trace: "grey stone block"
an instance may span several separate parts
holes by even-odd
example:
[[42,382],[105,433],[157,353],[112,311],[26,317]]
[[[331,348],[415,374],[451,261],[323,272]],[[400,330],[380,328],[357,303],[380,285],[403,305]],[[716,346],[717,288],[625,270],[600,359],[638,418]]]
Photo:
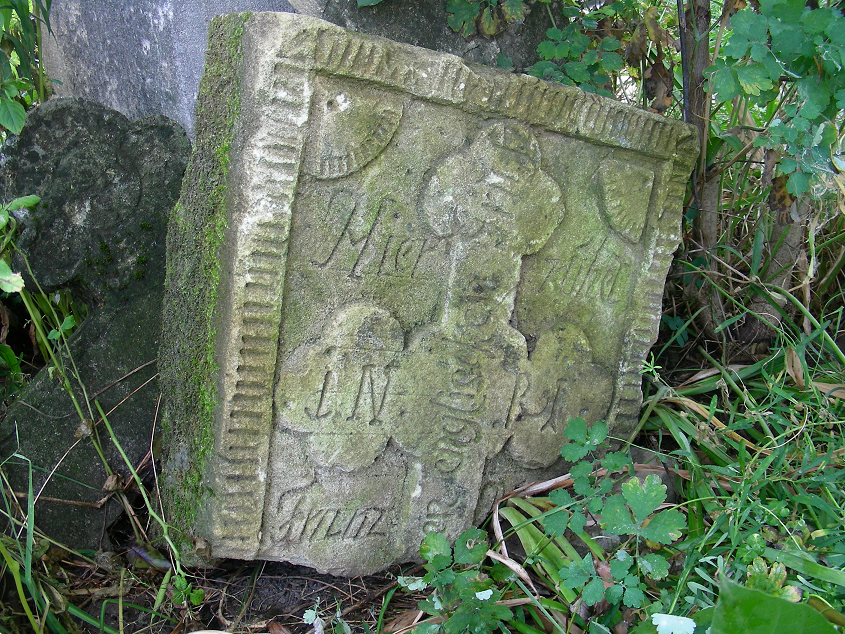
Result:
[[559,472],[565,422],[572,416],[607,420],[614,435],[623,436],[634,427],[641,401],[641,362],[656,337],[663,283],[679,234],[682,197],[696,151],[695,132],[686,125],[578,90],[467,63],[456,57],[345,31],[329,23],[290,14],[252,14],[215,19],[197,110],[196,148],[177,211],[169,229],[165,329],[160,357],[169,433],[166,490],[170,518],[184,533],[207,539],[215,556],[288,560],[338,574],[360,574],[413,558],[426,530],[442,531],[450,538],[484,517],[497,497],[518,485]]

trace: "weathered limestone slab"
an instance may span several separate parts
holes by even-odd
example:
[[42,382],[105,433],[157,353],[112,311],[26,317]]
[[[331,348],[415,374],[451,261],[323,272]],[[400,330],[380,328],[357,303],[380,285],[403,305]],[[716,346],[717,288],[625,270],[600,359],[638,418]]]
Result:
[[285,14],[220,17],[214,22],[198,106],[196,148],[168,238],[168,286],[161,362],[169,439],[167,499],[172,522],[209,542],[214,556],[289,560],[343,575],[369,572],[414,557],[425,530],[444,531],[451,537],[485,515],[495,498],[513,487],[554,472],[567,418],[605,419],[620,436],[634,425],[641,401],[639,368],[657,332],[663,281],[679,236],[681,199],[695,152],[694,131],[682,124],[573,89],[467,64],[458,58],[349,32],[322,21]]

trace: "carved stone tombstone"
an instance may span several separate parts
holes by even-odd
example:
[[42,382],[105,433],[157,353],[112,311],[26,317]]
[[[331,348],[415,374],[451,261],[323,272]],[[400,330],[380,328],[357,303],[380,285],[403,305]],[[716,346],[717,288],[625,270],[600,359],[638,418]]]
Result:
[[495,498],[517,485],[555,473],[567,418],[606,419],[617,436],[631,430],[641,402],[640,365],[656,335],[664,277],[679,239],[681,199],[697,146],[691,127],[574,89],[471,65],[455,57],[355,34],[318,20],[287,14],[224,16],[214,21],[198,107],[196,148],[168,239],[168,285],[161,364],[169,435],[167,500],[173,522],[209,543],[214,556],[287,560],[342,574],[364,574],[413,557],[426,530],[442,531],[452,538],[488,512]]

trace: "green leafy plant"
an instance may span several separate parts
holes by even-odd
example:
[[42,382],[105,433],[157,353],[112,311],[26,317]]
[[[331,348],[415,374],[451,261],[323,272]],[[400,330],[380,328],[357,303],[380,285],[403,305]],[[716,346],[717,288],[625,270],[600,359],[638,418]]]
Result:
[[613,35],[603,36],[595,35],[591,37],[585,33],[584,23],[592,18],[581,17],[578,9],[572,8],[576,19],[561,29],[554,27],[546,32],[547,39],[538,46],[538,53],[542,60],[529,67],[528,72],[535,76],[569,85],[578,86],[587,91],[612,96],[610,89],[611,77],[623,69],[625,63],[619,52],[623,44]]
[[178,605],[189,604],[195,607],[201,605],[205,597],[205,591],[201,588],[196,588],[188,581],[187,576],[183,573],[172,578],[173,591],[173,595],[172,599],[174,604]]
[[51,0],[5,0],[0,10],[0,47],[5,55],[0,55],[0,128],[16,134],[22,129],[26,116],[26,110],[47,98],[49,86],[40,61],[41,28],[43,24],[50,31],[49,16]]
[[[498,603],[502,598],[504,592],[496,586],[496,580],[485,572],[481,564],[486,558],[488,549],[487,534],[482,529],[468,529],[459,536],[452,547],[446,537],[439,533],[429,532],[424,539],[420,548],[420,554],[425,562],[426,575],[420,579],[405,577],[399,579],[400,586],[417,591],[430,587],[434,591],[418,605],[423,612],[441,620],[420,624],[415,631],[419,634],[434,634],[439,631],[448,634],[459,634],[466,632],[484,634],[498,630],[502,623],[511,619],[513,615],[510,609]],[[501,571],[497,569],[493,574],[498,577]]]
[[842,71],[845,60],[845,18],[838,9],[831,7],[812,8],[799,0],[764,0],[757,11],[748,6],[730,19],[731,34],[720,56],[708,71],[710,87],[719,102],[729,102],[740,95],[766,111],[766,127],[752,144],[780,152],[779,173],[788,176],[787,189],[793,196],[803,194],[825,174],[836,173],[831,159],[838,153],[840,114],[845,107],[845,75]]
[[489,37],[493,37],[502,31],[506,23],[519,23],[523,22],[528,12],[528,6],[521,0],[449,0],[446,7],[447,21],[452,30],[458,32],[465,37],[470,37],[477,32]]

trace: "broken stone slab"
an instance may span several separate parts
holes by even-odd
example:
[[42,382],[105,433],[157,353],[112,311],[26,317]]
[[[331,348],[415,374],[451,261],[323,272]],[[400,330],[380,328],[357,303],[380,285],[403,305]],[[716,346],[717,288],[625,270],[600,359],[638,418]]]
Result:
[[357,575],[415,558],[425,531],[442,531],[450,538],[484,517],[497,497],[525,482],[560,473],[564,426],[569,417],[608,421],[612,435],[624,437],[635,426],[642,397],[640,366],[657,333],[663,284],[679,235],[682,197],[697,147],[692,127],[575,89],[468,64],[456,57],[353,33],[318,20],[286,13],[223,16],[213,21],[198,105],[196,147],[168,238],[168,276],[161,361],[168,432],[165,495],[170,521],[217,557],[282,559],[336,574]]
[[[155,363],[159,339],[164,278],[164,249],[167,218],[178,197],[191,146],[181,126],[159,115],[130,122],[125,116],[98,103],[79,99],[52,99],[30,112],[20,136],[9,138],[3,147],[0,186],[5,201],[33,193],[41,198],[39,206],[19,217],[24,227],[16,244],[29,263],[33,276],[19,257],[12,261],[16,269],[23,272],[27,290],[37,293],[33,275],[46,293],[68,287],[75,297],[87,303],[90,314],[68,340],[74,365],[65,357],[66,372],[77,371],[91,401],[90,409],[75,379],[76,396],[85,413],[95,412],[94,398],[102,405],[123,448],[136,467],[149,450],[159,396]],[[35,524],[50,537],[71,547],[93,549],[112,547],[106,529],[122,510],[114,498],[99,507],[95,506],[107,495],[102,488],[108,474],[89,437],[82,434],[81,421],[61,383],[47,368],[38,373],[0,421],[0,461],[14,491],[27,495],[30,463],[35,492],[46,482],[35,508]],[[94,429],[110,467],[125,478],[129,472],[101,423]]]

